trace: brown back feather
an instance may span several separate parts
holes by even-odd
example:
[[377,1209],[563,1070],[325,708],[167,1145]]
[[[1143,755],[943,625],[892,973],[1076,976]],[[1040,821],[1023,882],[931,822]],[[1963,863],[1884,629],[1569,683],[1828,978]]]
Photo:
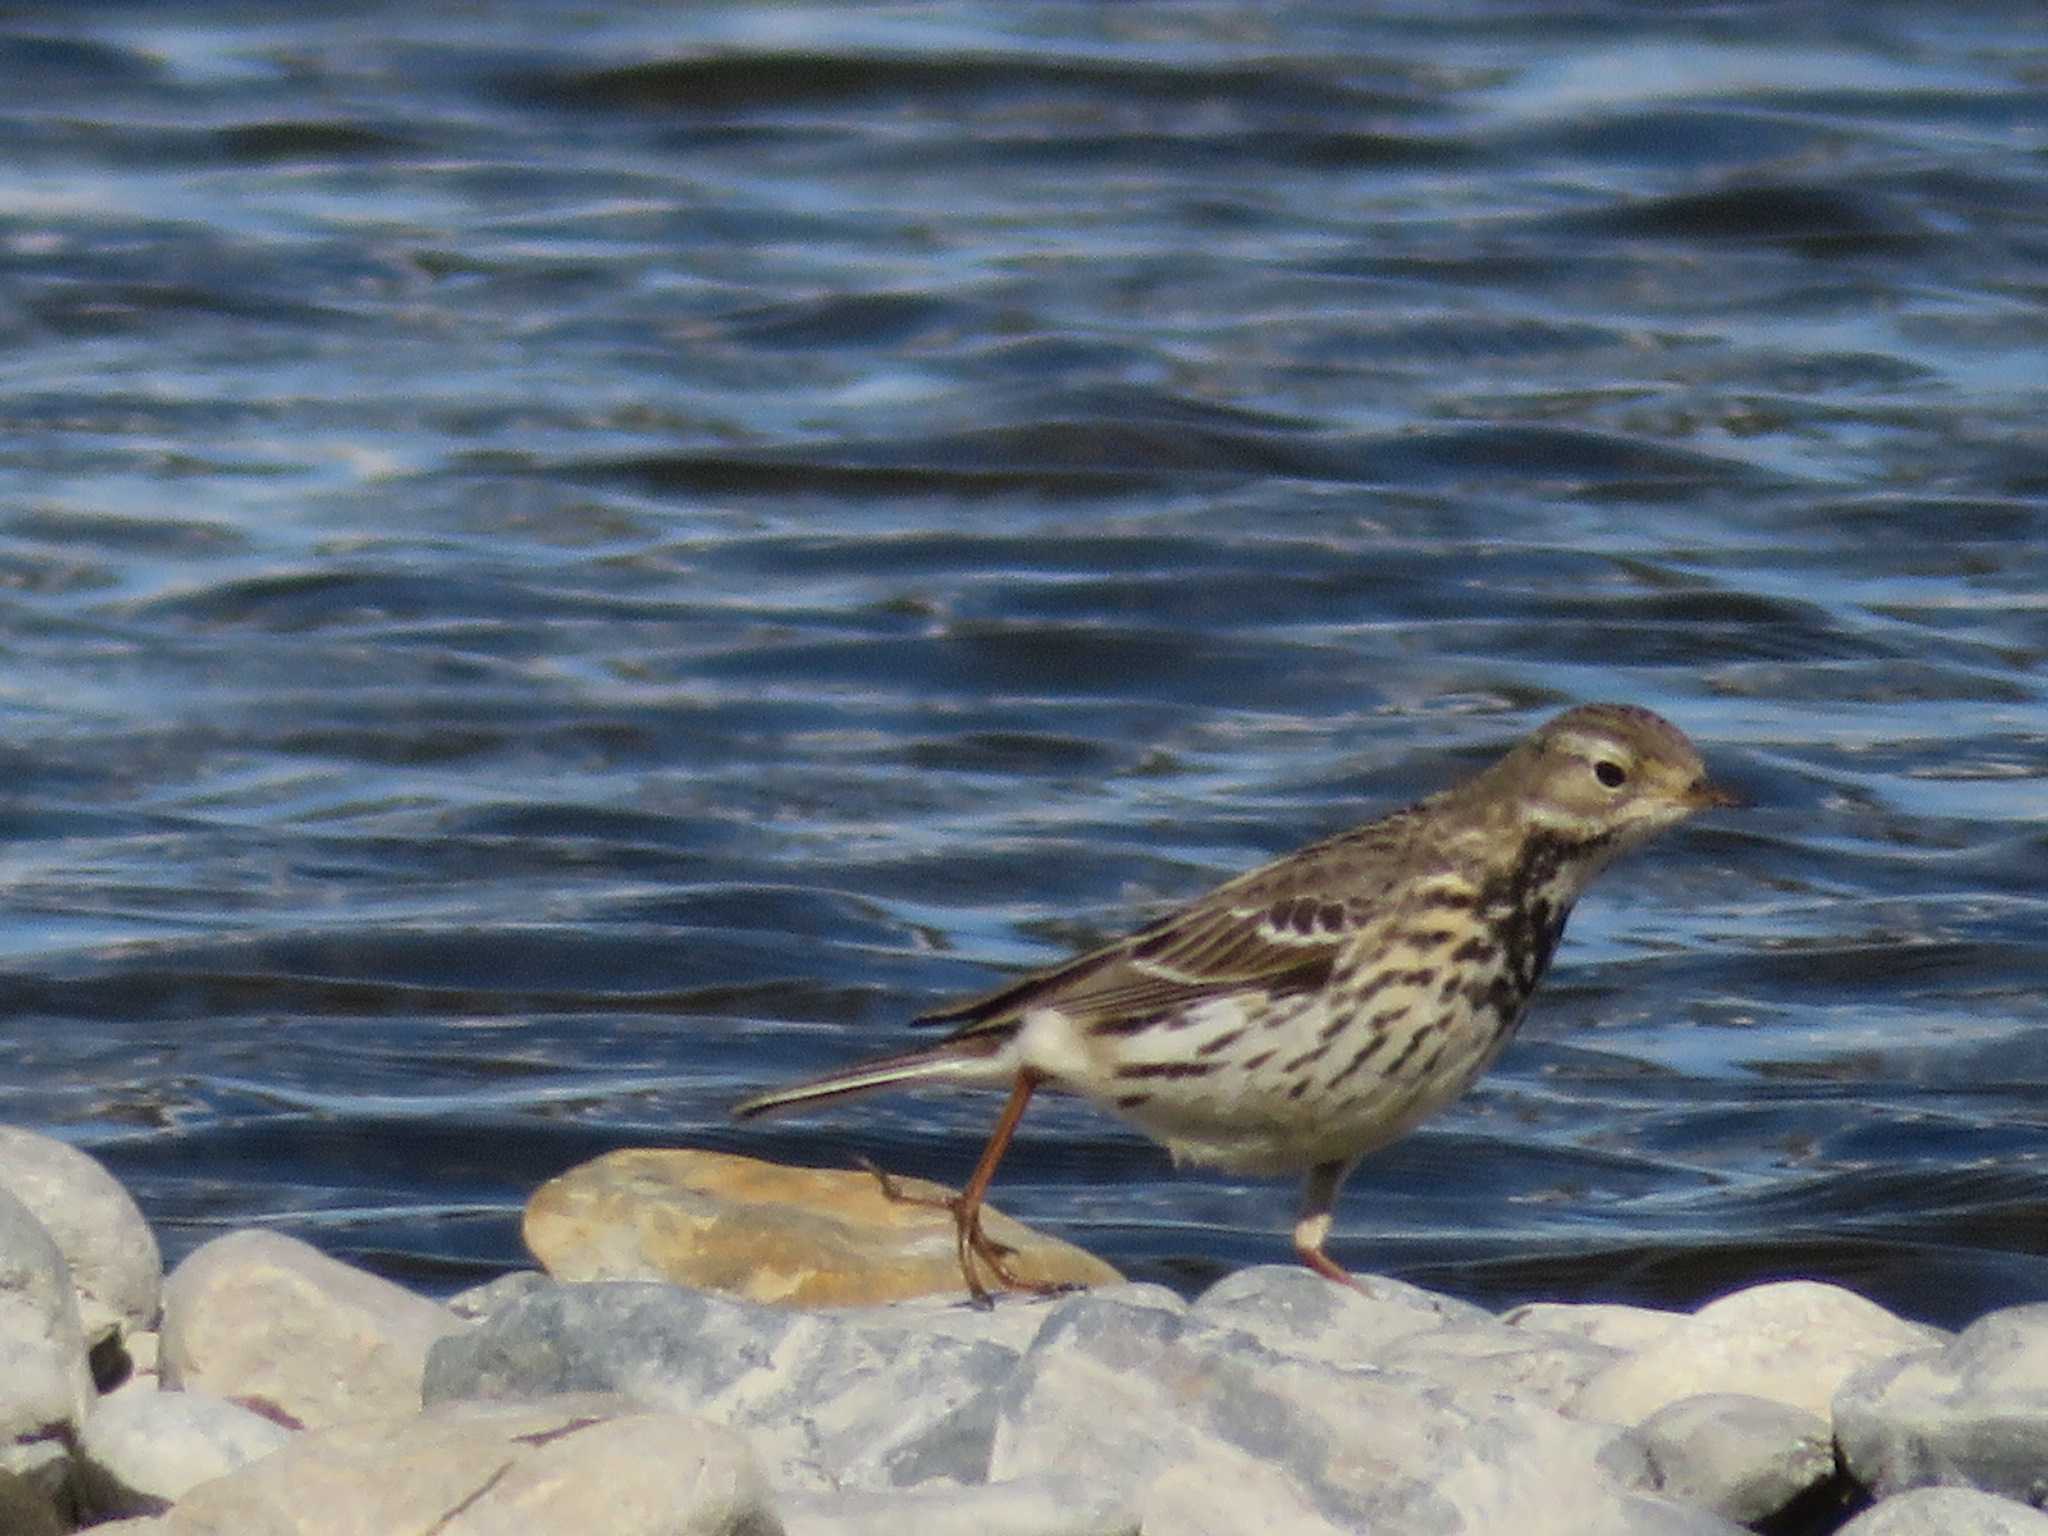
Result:
[[1056,1007],[1084,1028],[1165,1014],[1211,997],[1254,987],[1285,993],[1324,985],[1341,949],[1367,924],[1385,915],[1385,892],[1405,879],[1432,853],[1416,836],[1429,823],[1412,807],[1324,840],[1224,883],[1202,897],[1108,945],[921,1016],[917,1023],[955,1026],[953,1037],[1014,1030],[1031,1009]]

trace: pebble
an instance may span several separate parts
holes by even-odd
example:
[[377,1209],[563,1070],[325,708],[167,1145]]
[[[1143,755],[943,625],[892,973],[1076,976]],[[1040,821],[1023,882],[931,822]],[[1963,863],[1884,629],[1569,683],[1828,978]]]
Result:
[[1131,1523],[1122,1498],[1073,1477],[1052,1476],[962,1487],[942,1483],[884,1493],[851,1490],[785,1494],[774,1506],[788,1536],[985,1536],[1130,1536]]
[[1569,1406],[1576,1416],[1631,1426],[1679,1399],[1705,1393],[1738,1393],[1769,1398],[1826,1417],[1837,1388],[1859,1367],[1946,1340],[1943,1331],[1908,1322],[1841,1287],[1815,1282],[1766,1283],[1715,1300],[1594,1376]]
[[1242,1330],[1267,1347],[1284,1353],[1308,1351],[1334,1364],[1371,1363],[1391,1343],[1454,1323],[1492,1321],[1480,1307],[1384,1277],[1360,1277],[1364,1291],[1332,1284],[1300,1265],[1265,1265],[1239,1271],[1215,1283],[1197,1299],[1192,1310],[1195,1318]]
[[[795,1168],[736,1155],[690,1150],[628,1149],[601,1156],[546,1183],[529,1199],[522,1230],[528,1249],[559,1280],[659,1280],[799,1307],[867,1304],[930,1295],[956,1297],[962,1289],[952,1213],[941,1204],[952,1192],[922,1179],[896,1181],[903,1199],[890,1199],[872,1172]],[[1019,1278],[1036,1284],[1092,1286],[1117,1283],[1119,1272],[1086,1251],[1026,1227],[991,1207],[984,1207],[984,1227],[991,1239],[1014,1250],[1007,1262]]]
[[[160,1340],[133,1309],[118,1314],[126,1373],[87,1370],[90,1345],[66,1251],[95,1252],[89,1232],[54,1240],[37,1212],[0,1189],[0,1533],[61,1536],[92,1519],[110,1536],[348,1536],[678,1532],[690,1536],[1345,1536],[1738,1536],[2048,1536],[2039,1501],[2048,1464],[2048,1306],[2009,1308],[1951,1338],[1828,1285],[1763,1284],[1689,1312],[1549,1302],[1493,1313],[1385,1278],[1342,1289],[1294,1265],[1233,1273],[1191,1301],[1157,1286],[1106,1281],[1081,1292],[967,1304],[953,1274],[937,1295],[831,1307],[791,1304],[788,1275],[723,1292],[664,1281],[510,1274],[439,1305],[272,1232],[233,1232],[190,1254],[163,1286]],[[595,1246],[614,1255],[640,1242],[637,1217]],[[877,1199],[876,1221],[894,1228],[903,1213]]]
[[1973,1489],[1949,1487],[1928,1487],[1901,1494],[1869,1509],[1841,1527],[1839,1536],[2048,1536],[2048,1516],[2031,1506]]
[[298,1437],[287,1447],[230,1475],[198,1486],[164,1518],[160,1536],[209,1536],[261,1532],[265,1536],[390,1536],[399,1532],[433,1532],[437,1536],[603,1532],[607,1536],[775,1536],[781,1528],[768,1506],[768,1490],[745,1438],[688,1416],[649,1411],[622,1397],[572,1394],[539,1403],[450,1403],[419,1413],[363,1420]]
[[68,1488],[75,1475],[71,1448],[94,1402],[95,1392],[76,1292],[59,1246],[26,1204],[0,1188],[0,1531],[29,1533],[62,1529],[71,1504]]
[[439,1340],[427,1361],[422,1392],[427,1404],[466,1399],[516,1399],[570,1391],[617,1391],[651,1407],[694,1414],[748,1433],[778,1486],[823,1490],[903,1487],[935,1477],[958,1483],[986,1481],[987,1445],[993,1433],[992,1391],[1013,1371],[1018,1351],[998,1340],[1016,1313],[1048,1310],[1031,1302],[988,1309],[958,1308],[964,1317],[948,1332],[916,1326],[919,1314],[878,1308],[812,1312],[755,1303],[650,1281],[556,1285],[521,1296],[469,1330]]
[[1979,1319],[1945,1345],[1875,1362],[1847,1380],[1835,1400],[1837,1434],[1846,1468],[1863,1488],[1880,1498],[1926,1484],[1960,1484],[2036,1504],[2048,1498],[2048,1302],[2000,1310]]
[[159,1514],[192,1488],[269,1454],[291,1441],[294,1432],[240,1404],[198,1391],[141,1391],[108,1398],[88,1419],[79,1445],[80,1485],[83,1505],[105,1517]]
[[34,1214],[65,1257],[89,1348],[129,1332],[152,1329],[157,1321],[162,1282],[161,1256],[156,1239],[132,1197],[94,1157],[68,1144],[21,1128],[0,1126],[0,1188],[10,1192]]
[[1737,1524],[1754,1527],[1781,1520],[1796,1503],[1835,1508],[1847,1501],[1835,1485],[1836,1461],[1826,1421],[1809,1411],[1769,1399],[1738,1394],[1703,1394],[1670,1403],[1606,1447],[1603,1462],[1639,1487],[1718,1514]]
[[[437,1338],[464,1326],[448,1309],[377,1277],[333,1260],[299,1239],[261,1230],[245,1230],[213,1239],[187,1256],[166,1281],[158,1372],[165,1388],[205,1390],[235,1398],[291,1427],[319,1427],[354,1418],[415,1410],[427,1351]],[[283,1325],[258,1326],[255,1319],[283,1319]]]

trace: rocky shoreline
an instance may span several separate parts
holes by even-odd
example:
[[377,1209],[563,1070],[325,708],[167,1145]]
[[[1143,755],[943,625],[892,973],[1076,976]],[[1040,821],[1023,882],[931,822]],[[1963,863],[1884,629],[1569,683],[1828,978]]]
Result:
[[[670,1536],[1220,1536],[1237,1532],[1668,1536],[1757,1531],[1769,1536],[2048,1536],[2048,1304],[2004,1309],[1953,1335],[1902,1319],[1842,1288],[1812,1283],[1761,1284],[1683,1314],[1616,1305],[1533,1304],[1498,1315],[1388,1279],[1349,1292],[1292,1265],[1247,1269],[1189,1302],[1157,1286],[1124,1283],[976,1308],[947,1295],[832,1307],[781,1305],[666,1280],[516,1273],[441,1304],[260,1229],[217,1237],[162,1276],[155,1239],[131,1199],[96,1161],[59,1141],[0,1126],[0,1533],[49,1536],[88,1526],[110,1536],[469,1536],[500,1532]],[[818,1273],[846,1242],[802,1209],[773,1229],[775,1257]],[[638,1214],[622,1262],[579,1267],[632,1276],[654,1232],[724,1230],[699,1207]],[[545,1209],[617,1212],[556,1188]],[[773,1290],[774,1263],[718,1261]],[[623,1164],[644,1185],[647,1153]],[[914,1241],[944,1244],[941,1220]],[[746,1172],[752,1191],[783,1176]]]

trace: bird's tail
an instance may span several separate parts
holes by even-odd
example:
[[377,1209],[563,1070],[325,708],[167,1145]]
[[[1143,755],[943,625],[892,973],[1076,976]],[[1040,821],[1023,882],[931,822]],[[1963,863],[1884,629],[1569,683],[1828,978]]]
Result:
[[1003,1037],[969,1035],[911,1051],[869,1061],[821,1077],[753,1096],[733,1106],[732,1114],[739,1119],[836,1101],[883,1089],[926,1082],[940,1082],[966,1086],[1003,1086],[1010,1074],[996,1059],[1006,1041]]

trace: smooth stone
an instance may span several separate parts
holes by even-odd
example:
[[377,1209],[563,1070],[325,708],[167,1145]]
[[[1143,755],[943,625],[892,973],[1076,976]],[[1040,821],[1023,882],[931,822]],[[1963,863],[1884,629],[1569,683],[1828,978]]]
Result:
[[1623,1357],[1621,1351],[1568,1334],[1547,1334],[1537,1329],[1513,1328],[1486,1316],[1399,1338],[1377,1354],[1375,1364],[1446,1385],[1462,1393],[1495,1392],[1560,1410],[1575,1399],[1588,1381]]
[[160,1369],[165,1388],[200,1390],[235,1399],[291,1427],[314,1427],[417,1409],[425,1359],[435,1340],[466,1326],[444,1308],[383,1279],[330,1258],[298,1239],[262,1230],[245,1230],[214,1239],[187,1256],[166,1281]]
[[1610,1445],[1603,1455],[1611,1470],[1619,1470],[1626,1459],[1644,1491],[1659,1493],[1748,1527],[1760,1525],[1832,1481],[1837,1469],[1828,1424],[1812,1412],[1773,1400],[1732,1394],[1711,1394],[1682,1399],[1663,1408]]
[[1223,1446],[1214,1460],[1177,1464],[1150,1482],[1139,1499],[1138,1536],[1240,1536],[1252,1532],[1273,1532],[1291,1536],[1355,1536],[1355,1532],[1328,1519],[1316,1510],[1300,1487],[1274,1464]]
[[556,1282],[539,1270],[519,1270],[502,1275],[482,1284],[465,1289],[448,1298],[445,1305],[449,1312],[466,1321],[477,1320],[520,1297],[551,1286]]
[[1869,1366],[1848,1379],[1834,1400],[1835,1432],[1846,1467],[1854,1480],[1881,1498],[1929,1484],[1961,1484],[2035,1504],[2048,1492],[2048,1302],[1995,1311],[1976,1321],[1944,1346]]
[[1276,1353],[1241,1331],[1216,1328],[1201,1318],[1121,1306],[1106,1292],[1061,1301],[996,1397],[999,1412],[989,1469],[992,1480],[1064,1473],[1103,1489],[1119,1489],[1162,1529],[1186,1515],[1185,1468],[1241,1464],[1245,1457],[1269,1467],[1296,1504],[1340,1529],[1368,1528],[1378,1536],[1454,1536],[1512,1529],[1522,1536],[1728,1536],[1740,1529],[1721,1519],[1613,1485],[1596,1463],[1610,1432],[1488,1389],[1464,1393],[1405,1373]]
[[81,1320],[89,1348],[125,1331],[154,1328],[159,1309],[162,1277],[161,1257],[156,1238],[132,1197],[95,1158],[70,1144],[17,1127],[0,1126],[0,1189],[9,1190],[36,1214],[66,1260],[78,1297]]
[[[936,1205],[954,1193],[926,1180],[903,1178],[897,1188],[914,1200],[890,1200],[873,1173],[791,1167],[740,1156],[683,1149],[627,1149],[605,1155],[547,1182],[528,1200],[523,1229],[528,1249],[557,1280],[663,1280],[756,1301],[804,1307],[870,1304],[917,1296],[963,1293],[952,1213]],[[984,1228],[992,1239],[1015,1250],[1009,1262],[1020,1278],[1039,1284],[1091,1286],[1119,1283],[1118,1271],[1081,1249],[1032,1230],[991,1208],[984,1208]]]
[[2048,1515],[2025,1504],[1973,1489],[1946,1487],[1932,1487],[1909,1491],[1887,1499],[1855,1517],[1837,1530],[1836,1536],[2048,1536]]
[[936,1486],[883,1492],[788,1493],[775,1502],[787,1536],[1130,1536],[1131,1516],[1120,1500],[1068,1478],[1050,1477],[967,1487]]
[[1638,1351],[1661,1339],[1688,1316],[1684,1313],[1618,1303],[1573,1303],[1539,1302],[1524,1304],[1501,1314],[1500,1321],[1507,1326],[1575,1337],[1625,1354]]
[[0,1188],[0,1444],[69,1435],[82,1423],[94,1394],[77,1298],[62,1251],[34,1213],[10,1192]]
[[1574,1416],[1625,1426],[1637,1424],[1678,1399],[1709,1393],[1732,1393],[1769,1398],[1827,1417],[1836,1390],[1857,1368],[1947,1339],[1940,1331],[1906,1321],[1843,1288],[1816,1282],[1793,1281],[1760,1285],[1717,1299],[1595,1376],[1567,1407]]
[[616,1396],[583,1394],[536,1403],[449,1403],[421,1414],[368,1419],[307,1434],[275,1453],[191,1490],[164,1518],[162,1536],[391,1536],[398,1531],[450,1536],[738,1536],[781,1536],[759,1468],[744,1439],[691,1416],[646,1411]]
[[[1018,1315],[1034,1334],[1058,1304],[1018,1300],[989,1308],[953,1307],[950,1332],[929,1326],[932,1309],[920,1306],[802,1312],[664,1284],[610,1282],[554,1286],[521,1297],[433,1347],[424,1379],[425,1401],[530,1397],[566,1391],[616,1391],[650,1407],[693,1414],[748,1434],[779,1488],[885,1490],[937,1480],[968,1484],[986,1481],[995,1410],[992,1390],[1014,1371],[1019,1352],[999,1340],[1016,1332]],[[1157,1304],[1132,1309],[1154,1314]]]
[[275,1451],[291,1441],[293,1432],[234,1402],[200,1392],[176,1391],[131,1394],[106,1400],[87,1419],[79,1442],[80,1484],[86,1506],[104,1516],[131,1516],[161,1513],[193,1487]]
[[1300,1264],[1256,1266],[1229,1274],[1198,1296],[1190,1311],[1191,1319],[1242,1331],[1276,1352],[1324,1360],[1333,1364],[1363,1364],[1375,1360],[1391,1341],[1438,1329],[1451,1322],[1491,1322],[1491,1316],[1479,1307],[1381,1276],[1360,1276],[1363,1291],[1335,1283]]

